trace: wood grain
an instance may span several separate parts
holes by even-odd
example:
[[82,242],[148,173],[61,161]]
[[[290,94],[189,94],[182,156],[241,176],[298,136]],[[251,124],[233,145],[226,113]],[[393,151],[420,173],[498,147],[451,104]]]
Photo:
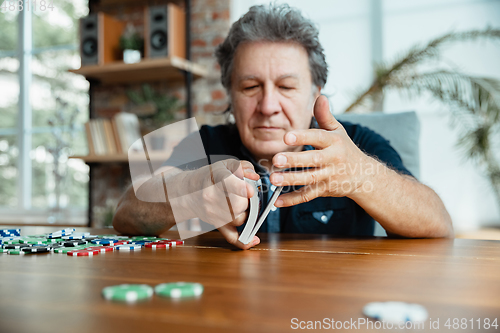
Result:
[[[90,258],[55,254],[27,256],[0,255],[0,332],[59,332],[64,325],[72,326],[70,332],[121,332],[155,330],[164,332],[291,332],[291,318],[307,321],[322,321],[324,317],[342,321],[363,318],[362,309],[367,302],[392,300],[418,303],[426,307],[433,321],[439,317],[442,330],[447,318],[500,318],[500,241],[426,239],[416,240],[397,240],[377,238],[335,238],[322,235],[261,235],[262,243],[250,251],[239,251],[230,247],[217,231],[197,237],[188,239],[185,245],[169,250],[145,250],[135,253],[116,252],[103,254]],[[145,283],[153,286],[162,282],[190,281],[203,283],[205,291],[200,299],[173,301],[155,296],[152,300],[132,305],[107,302],[101,296],[102,287],[123,283]],[[34,234],[51,231],[55,228],[31,228],[25,227],[22,234]],[[94,233],[110,233],[108,229],[87,229]],[[356,331],[367,331],[364,326]],[[427,324],[422,332],[429,330]]]

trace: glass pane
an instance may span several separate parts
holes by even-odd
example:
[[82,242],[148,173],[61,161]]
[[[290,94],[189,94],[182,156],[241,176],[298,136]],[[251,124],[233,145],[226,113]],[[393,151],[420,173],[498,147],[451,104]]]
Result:
[[36,208],[51,208],[55,207],[58,201],[61,208],[77,208],[86,209],[88,204],[88,176],[89,168],[83,161],[79,160],[68,159],[68,156],[84,151],[85,147],[82,147],[85,143],[82,130],[71,133],[57,129],[53,132],[37,134],[33,134],[33,149],[30,155],[32,162],[33,173],[32,196],[32,205]]
[[[18,74],[19,62],[17,59],[9,57],[0,58],[0,96],[3,98],[0,98],[0,129],[3,128],[15,127],[17,123],[19,89],[19,81]],[[0,39],[3,34],[0,32]]]
[[[79,66],[79,54],[75,51],[64,50],[66,51],[48,51],[35,55],[32,62],[33,78],[31,92],[31,100],[33,116],[33,127],[47,127],[50,120],[57,116],[58,112],[62,113],[66,120],[70,118],[72,113],[76,108],[80,111],[74,120],[81,125],[88,120],[88,107],[89,103],[88,88],[88,83],[83,76],[73,74],[66,71],[70,68],[75,68]],[[59,103],[59,99],[63,104]],[[63,106],[64,103],[68,105]]]
[[0,6],[4,6],[0,11],[0,57],[9,56],[16,56],[11,53],[17,51],[18,41],[18,28],[17,19],[19,10],[13,6],[9,6],[9,2],[0,0]]
[[5,208],[14,208],[18,205],[17,190],[17,171],[18,149],[16,145],[16,136],[0,136],[0,207]]
[[78,18],[88,15],[88,2],[85,0],[50,0],[43,1],[46,7],[42,7],[42,1],[38,0],[36,9],[33,18],[33,42],[34,48],[43,48],[52,46],[69,45],[78,46]]

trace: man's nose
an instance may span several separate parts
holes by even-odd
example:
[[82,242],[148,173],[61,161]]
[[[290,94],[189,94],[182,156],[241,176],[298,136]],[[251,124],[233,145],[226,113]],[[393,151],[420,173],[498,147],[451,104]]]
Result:
[[262,98],[260,102],[260,109],[261,113],[265,115],[270,116],[281,111],[281,105],[280,105],[278,92],[274,89],[270,87],[265,87],[264,89]]

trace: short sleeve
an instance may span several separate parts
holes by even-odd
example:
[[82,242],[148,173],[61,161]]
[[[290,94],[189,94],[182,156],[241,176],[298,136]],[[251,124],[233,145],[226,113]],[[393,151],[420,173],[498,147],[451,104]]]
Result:
[[414,177],[411,173],[404,165],[400,156],[385,138],[372,130],[366,127],[348,122],[341,122],[349,136],[358,147],[367,154],[376,158],[387,165],[388,167],[397,171],[402,174],[404,174]]

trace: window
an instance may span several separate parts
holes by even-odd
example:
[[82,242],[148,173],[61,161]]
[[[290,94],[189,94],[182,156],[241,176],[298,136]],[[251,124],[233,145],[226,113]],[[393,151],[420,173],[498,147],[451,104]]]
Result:
[[78,19],[88,13],[87,0],[55,0],[42,2],[38,0],[23,8],[10,5],[15,1],[2,1],[0,17],[0,87],[1,95],[0,108],[0,196],[1,222],[54,222],[54,212],[59,207],[68,214],[57,222],[70,223],[85,223],[88,200],[88,166],[79,160],[68,159],[69,155],[87,154],[87,149],[83,124],[88,120],[88,83],[84,78],[66,71],[80,66],[78,39]]

